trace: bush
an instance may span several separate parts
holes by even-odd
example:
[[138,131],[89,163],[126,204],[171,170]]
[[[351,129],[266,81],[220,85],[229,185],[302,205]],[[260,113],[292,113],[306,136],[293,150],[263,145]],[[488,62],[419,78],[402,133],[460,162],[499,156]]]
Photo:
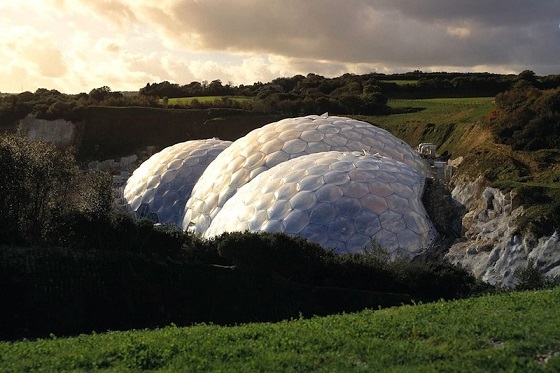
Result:
[[514,273],[515,283],[515,290],[519,291],[524,290],[534,290],[549,289],[560,285],[560,277],[557,276],[549,278],[544,275],[538,268],[534,260],[533,259],[529,259],[526,266],[517,268]]
[[515,290],[536,290],[545,288],[546,282],[544,275],[540,272],[535,264],[533,259],[529,259],[525,268],[517,268],[514,273],[515,281]]
[[530,86],[499,93],[496,98],[497,109],[490,119],[490,128],[495,137],[497,142],[509,145],[516,150],[526,150],[533,151],[541,149],[554,149],[560,147],[560,89],[540,90]]
[[167,226],[154,226],[152,222],[145,220],[136,221],[131,217],[123,212],[114,211],[106,216],[96,216],[90,213],[78,212],[74,211],[61,217],[58,232],[58,246],[68,247],[77,250],[96,251],[100,250],[107,251],[132,252],[146,254],[154,254],[160,256],[181,259],[185,257],[183,248],[192,244],[192,237],[175,228]]
[[258,269],[272,272],[297,282],[308,283],[314,283],[322,270],[323,265],[330,257],[331,261],[335,257],[334,253],[327,251],[320,246],[310,242],[300,237],[292,237],[282,233],[270,233],[234,232],[232,233],[225,233],[216,238],[212,242],[215,246],[219,256],[229,261],[233,265],[254,269]]
[[234,232],[223,234],[203,244],[204,250],[198,251],[191,249],[189,259],[205,262],[205,259],[215,260],[218,255],[220,263],[272,273],[298,283],[316,286],[333,286],[367,291],[388,292],[407,294],[420,300],[436,300],[440,298],[449,299],[468,296],[473,293],[486,290],[485,286],[478,281],[467,271],[445,262],[415,263],[402,259],[390,261],[388,255],[379,247],[375,245],[361,253],[338,255],[302,238],[289,236],[283,233],[268,233]]
[[24,244],[31,245],[44,244],[49,231],[54,223],[54,216],[69,203],[66,198],[69,192],[72,181],[76,178],[78,169],[72,154],[67,150],[61,150],[51,143],[31,140],[24,137],[13,135],[6,135],[0,138],[0,205],[0,244]]

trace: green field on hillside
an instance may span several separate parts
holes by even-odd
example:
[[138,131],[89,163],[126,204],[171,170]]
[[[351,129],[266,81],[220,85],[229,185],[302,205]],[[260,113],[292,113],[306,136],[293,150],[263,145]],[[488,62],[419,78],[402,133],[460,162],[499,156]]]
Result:
[[474,125],[485,117],[494,107],[493,97],[475,97],[473,98],[445,98],[423,99],[394,99],[388,101],[388,106],[393,110],[393,114],[372,116],[356,116],[357,119],[367,121],[387,130],[413,147],[422,142],[430,142],[436,144],[439,154],[446,152],[461,155],[465,154],[478,145],[486,141],[489,135],[486,130],[481,132],[481,128]]
[[444,98],[422,99],[394,99],[388,101],[388,107],[401,112],[396,114],[381,116],[373,116],[375,122],[381,125],[388,125],[401,124],[411,120],[418,121],[423,121],[436,124],[450,124],[471,123],[481,119],[494,108],[494,97],[475,97],[473,98]]
[[380,82],[387,83],[395,83],[398,85],[416,85],[418,81],[419,80],[383,80]]
[[104,369],[119,371],[145,369],[171,371],[339,371],[465,371],[559,371],[560,364],[560,287],[553,290],[514,292],[450,302],[440,302],[381,310],[272,323],[248,324],[229,327],[204,325],[182,328],[170,326],[155,330],[115,332],[74,337],[0,343],[0,371],[54,371]]
[[[197,97],[192,97],[170,98],[168,100],[168,105],[190,105],[194,99],[201,103],[207,103],[229,99],[238,102],[243,102],[248,101],[253,99],[251,97],[239,96],[201,96]],[[164,102],[160,98],[160,103]]]

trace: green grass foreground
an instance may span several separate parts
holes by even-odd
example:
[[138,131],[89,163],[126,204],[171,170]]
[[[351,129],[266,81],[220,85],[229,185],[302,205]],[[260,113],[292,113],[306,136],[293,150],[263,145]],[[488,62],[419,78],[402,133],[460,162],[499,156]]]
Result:
[[53,371],[103,369],[119,371],[144,369],[170,371],[230,371],[235,372],[262,371],[478,371],[560,371],[560,286],[552,290],[514,292],[450,302],[440,302],[373,311],[369,310],[358,313],[272,323],[259,323],[228,327],[204,325],[182,328],[171,326],[155,330],[130,331],[31,341],[0,342],[0,371]]

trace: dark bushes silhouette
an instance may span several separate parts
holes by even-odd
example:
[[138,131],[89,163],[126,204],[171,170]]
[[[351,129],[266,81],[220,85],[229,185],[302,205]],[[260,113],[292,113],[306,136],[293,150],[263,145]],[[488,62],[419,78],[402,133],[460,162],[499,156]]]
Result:
[[338,255],[300,237],[292,237],[282,233],[268,233],[235,232],[223,234],[209,241],[204,251],[204,257],[196,255],[194,248],[187,249],[190,258],[205,262],[210,258],[221,257],[220,262],[244,268],[259,270],[277,275],[295,282],[316,286],[333,286],[371,291],[400,293],[407,294],[419,300],[435,300],[440,298],[449,299],[466,296],[485,287],[468,272],[445,262],[417,263],[398,258],[392,262],[380,247],[374,246],[363,253]]

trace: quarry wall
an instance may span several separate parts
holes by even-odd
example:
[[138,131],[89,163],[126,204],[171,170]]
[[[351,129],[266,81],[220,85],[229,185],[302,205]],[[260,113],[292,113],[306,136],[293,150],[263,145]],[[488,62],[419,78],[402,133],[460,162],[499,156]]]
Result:
[[531,234],[523,234],[517,229],[516,218],[523,214],[524,210],[515,194],[509,192],[504,194],[498,189],[486,186],[483,178],[479,177],[475,180],[457,180],[451,194],[459,209],[464,208],[466,212],[462,219],[463,233],[462,237],[453,244],[444,258],[455,265],[461,265],[486,282],[508,288],[515,286],[515,269],[520,268],[525,268],[531,259],[542,274],[546,276],[560,276],[560,238],[558,232],[554,232],[550,237],[535,237]]
[[120,158],[140,153],[148,147],[152,147],[157,151],[174,144],[189,140],[213,138],[232,141],[263,125],[279,119],[277,115],[260,115],[232,109],[189,110],[185,109],[165,109],[142,107],[89,107],[81,109],[77,115],[78,120],[71,122],[60,119],[51,121],[40,119],[30,115],[19,122],[18,126],[19,130],[26,132],[30,138],[41,138],[64,146],[73,145],[76,149],[76,155],[79,160],[85,162]]

